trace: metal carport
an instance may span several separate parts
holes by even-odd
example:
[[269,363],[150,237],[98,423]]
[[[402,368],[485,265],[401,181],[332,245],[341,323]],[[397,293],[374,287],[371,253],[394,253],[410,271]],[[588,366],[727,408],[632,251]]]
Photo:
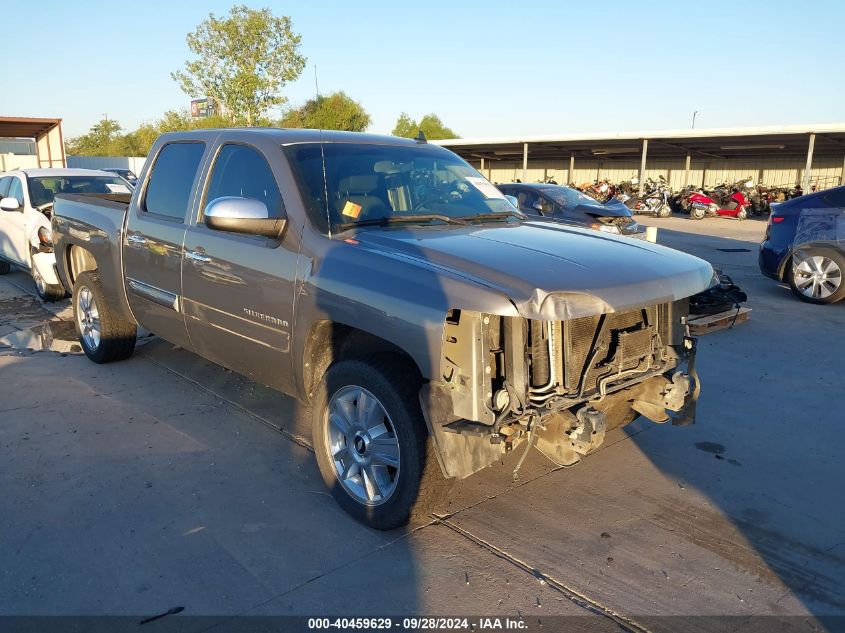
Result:
[[[62,119],[56,118],[4,117],[0,117],[0,138],[31,138],[35,140],[36,153],[35,160],[37,167],[66,167],[66,160],[61,125]],[[21,165],[13,164],[6,164],[6,160],[1,157],[0,170],[13,169]]]
[[[743,128],[663,130],[605,134],[578,134],[513,138],[452,139],[433,142],[443,145],[479,166],[490,177],[497,165],[521,161],[522,179],[526,183],[529,178],[529,159],[538,165],[555,163],[567,175],[566,182],[575,182],[577,165],[586,161],[591,165],[598,164],[597,175],[621,165],[633,166],[643,180],[651,161],[679,163],[683,168],[668,168],[684,175],[675,179],[674,185],[697,184],[691,176],[691,166],[695,161],[703,172],[715,165],[742,164],[747,171],[755,160],[761,165],[779,161],[799,175],[805,189],[813,182],[813,162],[822,158],[839,180],[825,185],[840,184],[845,174],[845,124],[826,124],[822,125],[779,126]],[[514,173],[520,173],[518,163]]]

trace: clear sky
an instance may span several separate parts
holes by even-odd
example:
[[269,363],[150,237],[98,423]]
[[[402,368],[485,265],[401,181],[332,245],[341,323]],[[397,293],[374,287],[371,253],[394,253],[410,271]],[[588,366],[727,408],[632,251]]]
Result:
[[[322,93],[341,89],[364,105],[372,117],[371,132],[389,133],[402,110],[416,118],[433,111],[464,138],[689,127],[693,111],[700,110],[695,127],[845,122],[845,4],[842,0],[749,2],[629,1],[578,2],[418,1],[315,0],[294,2],[264,1],[245,3],[291,17],[309,64],[300,79],[283,88],[294,105],[314,96],[314,64]],[[3,0],[0,116],[62,116],[66,137],[83,133],[106,113],[128,130],[171,109],[187,108],[190,100],[169,76],[189,57],[184,36],[211,12],[222,16],[235,3],[230,0],[106,2]]]

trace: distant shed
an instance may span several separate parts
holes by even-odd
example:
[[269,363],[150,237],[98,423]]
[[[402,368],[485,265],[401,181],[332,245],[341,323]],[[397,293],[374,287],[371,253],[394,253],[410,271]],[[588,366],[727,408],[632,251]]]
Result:
[[61,124],[62,118],[0,117],[0,172],[27,167],[66,167],[66,161]]

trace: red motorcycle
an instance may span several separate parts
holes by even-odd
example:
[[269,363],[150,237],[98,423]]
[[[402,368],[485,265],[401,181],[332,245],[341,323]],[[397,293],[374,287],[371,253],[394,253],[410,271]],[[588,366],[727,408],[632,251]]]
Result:
[[700,220],[707,216],[725,216],[734,217],[740,220],[745,220],[748,216],[748,209],[751,203],[745,195],[740,190],[736,190],[723,202],[718,202],[709,196],[702,193],[696,192],[692,193],[688,199],[688,210],[692,219]]

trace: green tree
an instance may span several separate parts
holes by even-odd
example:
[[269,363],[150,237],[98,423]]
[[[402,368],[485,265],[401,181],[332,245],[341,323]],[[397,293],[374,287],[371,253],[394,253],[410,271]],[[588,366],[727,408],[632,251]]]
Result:
[[100,156],[115,156],[115,143],[120,139],[121,125],[113,119],[104,118],[93,125],[89,132],[68,140],[66,146],[67,153],[73,155]]
[[352,99],[343,92],[339,91],[327,96],[318,96],[306,102],[303,106],[288,111],[279,122],[280,127],[295,128],[306,128],[362,132],[370,126],[371,118],[361,104]]
[[419,127],[415,121],[411,119],[407,113],[404,112],[400,114],[392,133],[395,136],[406,138],[412,138],[416,136],[419,130]]
[[123,136],[116,144],[122,147],[125,156],[144,156],[148,154],[152,145],[159,135],[167,132],[224,127],[229,127],[234,123],[225,116],[216,115],[204,118],[192,118],[187,110],[171,110],[165,112],[161,118],[152,122],[145,122],[133,131]]
[[184,69],[170,74],[188,95],[213,97],[222,106],[225,114],[236,122],[254,125],[269,109],[285,104],[286,98],[279,93],[285,83],[296,79],[303,70],[306,60],[299,52],[301,37],[292,31],[290,17],[275,17],[269,8],[255,10],[240,4],[232,8],[227,17],[216,18],[213,13],[186,37],[189,49],[195,57],[185,62]]
[[[120,125],[116,121],[105,119],[94,125],[88,133],[68,140],[66,144],[66,152],[71,155],[106,156],[144,156],[148,154],[153,143],[159,135],[167,132],[209,128],[230,127],[233,123],[229,118],[217,115],[205,118],[192,118],[187,110],[172,110],[166,112],[157,120],[140,124],[135,130],[122,134]],[[265,124],[269,124],[270,120],[261,120]]]
[[415,138],[418,134],[421,129],[428,140],[442,139],[460,138],[451,128],[447,127],[437,115],[432,113],[427,114],[418,122],[410,118],[408,114],[404,112],[400,114],[392,133],[395,136],[410,138]]

